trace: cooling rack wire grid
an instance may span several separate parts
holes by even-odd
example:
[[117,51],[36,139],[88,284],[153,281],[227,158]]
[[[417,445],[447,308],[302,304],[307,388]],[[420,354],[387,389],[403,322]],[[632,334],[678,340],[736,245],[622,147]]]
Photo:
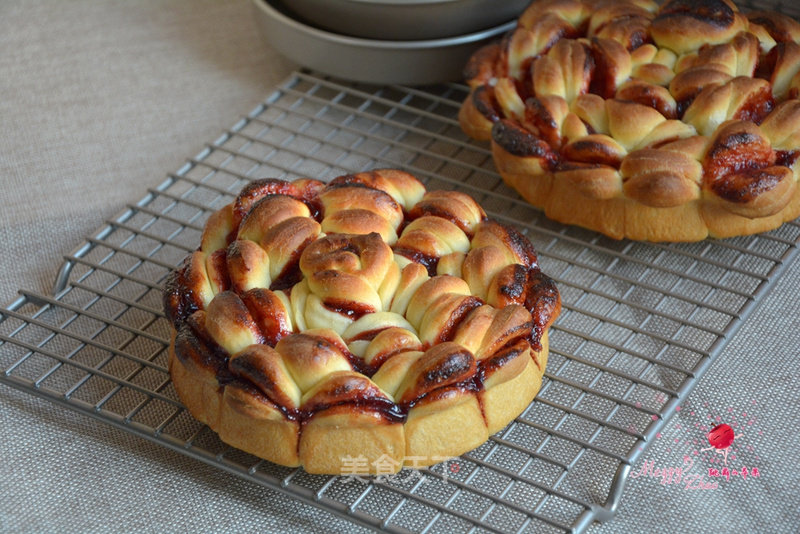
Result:
[[[420,89],[352,85],[296,71],[251,113],[136,203],[132,204],[66,256],[51,295],[23,291],[0,315],[0,381],[92,417],[365,526],[392,532],[583,532],[593,521],[610,519],[620,500],[627,473],[733,334],[762,299],[796,253],[800,230],[796,221],[764,235],[672,245],[615,241],[588,231],[551,222],[506,187],[496,173],[486,144],[469,140],[458,128],[457,112],[468,88],[455,84]],[[206,217],[230,201],[248,180],[265,177],[292,179],[302,176],[324,179],[378,167],[400,167],[418,176],[429,189],[456,189],[472,195],[492,217],[521,229],[536,245],[543,270],[557,281],[563,298],[563,312],[551,330],[551,355],[540,395],[521,416],[474,451],[422,471],[363,481],[349,477],[317,476],[266,462],[221,443],[213,432],[193,419],[178,401],[166,369],[169,326],[161,310],[161,286],[169,271],[197,246]]]

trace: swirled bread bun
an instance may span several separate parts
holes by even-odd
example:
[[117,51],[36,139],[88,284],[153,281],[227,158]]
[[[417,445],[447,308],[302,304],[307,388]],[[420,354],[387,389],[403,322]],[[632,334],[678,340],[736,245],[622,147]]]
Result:
[[535,251],[525,235],[489,219],[472,197],[455,191],[428,191],[415,177],[402,171],[385,169],[339,177],[326,184],[305,178],[291,182],[267,178],[248,184],[232,202],[208,217],[199,248],[172,272],[164,288],[164,310],[174,329],[169,365],[174,389],[191,414],[217,432],[223,441],[266,460],[288,466],[301,466],[310,473],[343,474],[356,459],[365,473],[429,465],[477,447],[523,412],[539,390],[548,355],[548,329],[560,312],[560,297],[554,281],[541,272]]
[[669,0],[660,5],[650,0],[535,0],[520,17],[516,29],[503,40],[476,52],[464,70],[471,93],[463,102],[458,116],[464,132],[476,139],[489,141],[497,169],[506,182],[553,220],[586,227],[616,238],[656,241],[695,241],[710,237],[729,237],[771,230],[800,215],[799,163],[800,141],[788,132],[800,131],[800,117],[795,111],[800,93],[800,23],[782,14],[765,11],[742,13],[731,0]]

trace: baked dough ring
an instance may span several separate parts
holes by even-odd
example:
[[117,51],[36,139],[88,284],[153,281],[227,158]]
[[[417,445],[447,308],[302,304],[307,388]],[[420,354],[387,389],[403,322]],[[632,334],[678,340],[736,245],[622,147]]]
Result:
[[517,28],[501,42],[488,45],[471,58],[464,72],[471,92],[460,107],[459,120],[463,130],[474,139],[490,141],[495,165],[505,181],[552,219],[593,229],[614,238],[656,241],[695,241],[710,237],[731,237],[770,230],[800,215],[800,191],[798,187],[800,140],[787,132],[800,131],[800,115],[795,111],[800,91],[800,24],[783,14],[761,11],[743,15],[730,0],[670,0],[660,6],[651,0],[596,1],[592,0],[535,0],[520,17]]
[[357,474],[397,472],[404,464],[420,468],[476,448],[525,410],[539,390],[548,355],[548,329],[560,311],[560,295],[553,281],[541,272],[534,249],[525,236],[490,219],[470,196],[452,191],[429,191],[409,173],[388,169],[338,177],[327,185],[311,180],[260,180],[246,186],[235,200],[209,217],[199,247],[168,279],[164,293],[164,309],[175,330],[168,365],[176,392],[191,414],[217,432],[223,441],[266,460],[316,473],[343,474],[359,469]]

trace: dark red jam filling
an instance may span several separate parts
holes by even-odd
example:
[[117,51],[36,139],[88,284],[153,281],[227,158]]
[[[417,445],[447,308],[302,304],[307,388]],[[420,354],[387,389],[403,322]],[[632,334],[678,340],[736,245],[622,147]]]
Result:
[[752,201],[758,196],[775,188],[781,180],[782,176],[769,171],[768,169],[746,169],[741,172],[729,175],[712,183],[712,190],[720,197],[731,202],[738,203],[747,203]]
[[453,311],[441,330],[439,335],[436,339],[435,344],[451,341],[455,335],[458,329],[470,313],[475,309],[485,304],[480,298],[474,296],[463,299],[457,308]]
[[511,341],[489,358],[478,362],[477,372],[476,373],[475,382],[482,385],[492,374],[529,348],[528,343],[523,340],[517,339]]
[[426,268],[429,276],[436,276],[439,258],[435,256],[428,255],[422,252],[416,250],[404,248],[394,248],[394,253],[404,257],[415,263],[419,264]]
[[250,313],[265,339],[265,344],[273,347],[284,337],[291,335],[290,323],[286,321],[283,314],[275,312],[275,306],[283,306],[276,295],[270,294],[267,289],[255,288],[242,293],[241,298]]
[[555,316],[560,312],[561,302],[560,295],[554,281],[537,269],[529,272],[528,289],[524,306],[532,314],[533,326],[530,336],[531,345],[537,351],[541,350],[541,337]]
[[480,114],[493,123],[499,121],[501,117],[500,107],[495,98],[493,90],[486,86],[480,86],[473,92],[472,96],[473,104]]
[[492,126],[492,139],[507,152],[518,157],[531,157],[542,158],[544,168],[551,168],[558,162],[558,156],[552,149],[548,143],[529,131],[507,119],[501,119]]
[[385,419],[387,423],[404,423],[407,417],[408,412],[387,398],[375,396],[371,396],[353,401],[336,402],[328,404],[317,404],[310,410],[297,410],[296,417],[302,422],[306,422],[311,419],[315,415],[331,408],[343,406],[348,406],[360,411],[376,413],[380,415]]
[[299,266],[299,254],[295,254],[293,258],[288,262],[280,274],[270,285],[269,289],[273,291],[284,290],[289,290],[303,279],[303,274]]
[[796,150],[780,150],[776,152],[776,165],[780,165],[785,166],[791,168],[794,164],[800,155],[800,151]]
[[342,299],[327,299],[323,302],[323,306],[327,309],[349,318],[355,321],[365,315],[372,313],[376,311],[371,305],[355,301],[351,301]]
[[200,308],[200,300],[193,290],[186,285],[185,274],[186,266],[190,257],[184,263],[182,267],[174,270],[169,274],[166,280],[162,297],[165,314],[170,323],[177,327],[182,322],[190,315]]
[[768,85],[761,91],[752,96],[736,113],[733,117],[734,119],[750,121],[760,125],[774,108],[775,103],[771,89]]
[[[404,403],[400,403],[398,407],[403,413],[407,414],[409,410],[419,405],[444,399],[453,394],[475,393],[479,393],[483,391],[483,382],[477,374],[464,381],[434,389],[410,401]],[[483,407],[479,395],[478,400],[484,420]]]

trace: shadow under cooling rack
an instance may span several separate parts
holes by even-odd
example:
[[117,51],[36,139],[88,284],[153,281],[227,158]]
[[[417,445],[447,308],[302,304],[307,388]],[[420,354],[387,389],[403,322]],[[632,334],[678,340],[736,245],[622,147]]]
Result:
[[[25,292],[0,315],[0,381],[88,415],[367,526],[396,532],[581,532],[593,521],[609,519],[617,506],[628,471],[672,411],[683,400],[729,338],[768,291],[797,250],[800,226],[793,222],[765,235],[670,246],[611,240],[588,231],[551,222],[509,190],[495,172],[487,146],[464,137],[457,124],[457,111],[468,90],[459,84],[416,89],[351,85],[296,72],[257,108],[137,203],[131,205],[67,256],[52,296]],[[227,446],[185,411],[172,388],[166,366],[170,328],[161,311],[161,286],[168,272],[196,247],[208,214],[231,201],[247,180],[265,177],[331,179],[339,175],[379,167],[399,167],[415,174],[431,189],[456,189],[472,195],[492,217],[520,228],[536,245],[543,270],[558,281],[564,309],[551,331],[551,354],[540,395],[521,416],[475,451],[422,471],[403,471],[399,476],[356,481],[350,477],[315,476],[266,462]]]

